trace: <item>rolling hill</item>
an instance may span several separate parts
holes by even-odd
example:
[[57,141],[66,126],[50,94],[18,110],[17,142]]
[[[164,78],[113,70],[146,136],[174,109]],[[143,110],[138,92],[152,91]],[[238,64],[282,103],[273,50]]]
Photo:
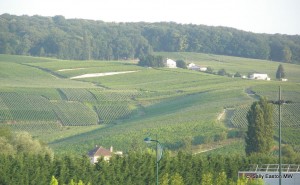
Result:
[[[125,151],[145,148],[143,138],[149,135],[156,135],[165,147],[171,150],[188,149],[190,145],[197,145],[206,143],[220,142],[229,138],[235,138],[246,126],[238,126],[234,120],[244,119],[245,111],[241,110],[250,105],[258,95],[266,96],[272,100],[276,100],[278,85],[282,86],[284,99],[291,99],[295,102],[300,102],[300,81],[298,77],[300,73],[300,66],[292,64],[283,64],[288,78],[288,82],[274,81],[276,71],[279,64],[275,62],[226,56],[194,53],[156,53],[175,60],[179,59],[210,67],[216,71],[223,69],[232,74],[239,73],[245,75],[253,72],[268,73],[272,80],[266,81],[250,80],[217,75],[183,69],[149,68],[138,66],[136,61],[75,61],[23,56],[5,55],[0,55],[0,124],[7,125],[17,131],[28,131],[34,136],[49,144],[58,153],[72,152],[77,153],[85,153],[96,144],[108,147],[112,145],[116,149]],[[296,146],[300,138],[296,134],[300,127],[299,119],[294,119],[294,116],[299,114],[300,104],[294,104],[293,107],[287,107],[287,121],[283,123],[284,127],[283,140]],[[72,78],[87,74],[101,74],[102,76],[86,78]],[[244,153],[239,146],[234,152]],[[107,76],[102,74],[113,72],[116,74]],[[254,92],[256,96],[250,95],[249,91]]]

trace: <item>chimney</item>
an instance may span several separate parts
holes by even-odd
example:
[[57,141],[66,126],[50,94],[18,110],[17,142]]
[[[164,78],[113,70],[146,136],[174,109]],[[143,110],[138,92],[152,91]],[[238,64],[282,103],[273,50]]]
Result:
[[113,152],[113,147],[111,145],[110,150],[110,152]]

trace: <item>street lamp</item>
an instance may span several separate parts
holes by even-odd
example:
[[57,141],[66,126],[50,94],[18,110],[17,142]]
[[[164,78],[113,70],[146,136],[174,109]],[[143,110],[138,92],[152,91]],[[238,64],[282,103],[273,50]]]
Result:
[[159,167],[158,165],[160,160],[161,160],[163,153],[163,148],[159,141],[157,139],[157,135],[155,140],[154,140],[149,137],[146,137],[144,140],[144,142],[149,143],[153,142],[152,141],[156,143],[156,185],[160,184],[159,183],[159,180],[158,175]]
[[281,86],[279,86],[279,97],[278,104],[279,108],[278,106],[279,110],[279,185],[281,185],[282,177],[281,178],[282,174],[282,170],[281,167],[282,163],[281,154],[282,154],[281,143],[281,104],[283,104],[283,101],[281,99]]
[[282,153],[281,142],[281,105],[287,103],[289,103],[289,101],[285,101],[281,99],[281,86],[279,86],[279,88],[278,101],[274,101],[271,103],[276,104],[278,105],[278,109],[279,113],[278,111],[279,116],[278,120],[279,130],[279,139],[278,137],[279,141],[279,162],[278,160],[279,166],[279,185],[281,185],[282,181],[282,170],[281,165],[282,167],[282,161],[281,157]]

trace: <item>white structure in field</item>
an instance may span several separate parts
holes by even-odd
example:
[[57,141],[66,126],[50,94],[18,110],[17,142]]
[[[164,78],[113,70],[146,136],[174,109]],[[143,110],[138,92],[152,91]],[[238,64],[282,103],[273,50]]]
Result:
[[268,80],[269,82],[270,79],[267,74],[254,73],[250,75],[250,79],[263,80]]
[[171,59],[167,59],[165,62],[165,66],[169,68],[177,68],[176,63],[175,61]]
[[[279,165],[277,164],[262,164],[260,165],[255,165],[250,168],[249,171],[240,171],[239,170],[238,175],[240,179],[243,175],[244,176],[249,179],[256,179],[261,178],[264,182],[267,185],[278,185],[279,181]],[[281,167],[281,179],[282,185],[299,185],[300,183],[300,165],[290,164],[282,164]]]
[[199,66],[193,63],[191,63],[187,65],[187,68],[191,70],[200,71],[206,71],[207,69],[207,67],[205,67]]

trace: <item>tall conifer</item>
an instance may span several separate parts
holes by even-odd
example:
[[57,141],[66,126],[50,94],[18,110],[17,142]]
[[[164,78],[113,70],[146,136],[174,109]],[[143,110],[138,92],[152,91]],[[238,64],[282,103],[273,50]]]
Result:
[[254,102],[251,107],[247,114],[248,126],[247,134],[245,139],[246,143],[246,148],[245,150],[247,155],[250,155],[252,153],[265,153],[263,154],[269,153],[272,147],[273,137],[274,132],[273,127],[273,109],[272,105],[267,102],[266,98],[261,98],[258,102]]

